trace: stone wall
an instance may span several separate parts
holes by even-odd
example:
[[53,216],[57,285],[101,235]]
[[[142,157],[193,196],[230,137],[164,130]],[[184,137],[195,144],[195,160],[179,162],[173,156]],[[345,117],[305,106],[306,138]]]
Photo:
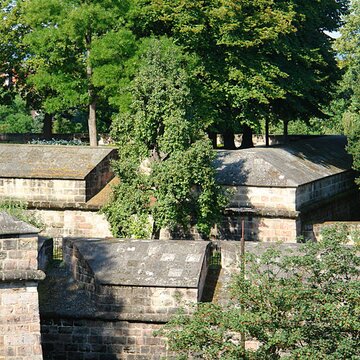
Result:
[[294,217],[267,217],[255,214],[241,213],[237,215],[228,213],[223,219],[221,224],[218,228],[218,233],[214,232],[213,234],[217,239],[226,240],[240,240],[242,235],[242,222],[244,219],[244,239],[252,241],[275,242],[284,242],[288,243],[295,242],[300,233],[300,223],[298,219]]
[[40,343],[40,324],[38,302],[37,284],[30,282],[0,282],[0,360],[42,360],[42,351]]
[[37,244],[38,239],[37,235],[32,234],[28,235],[26,234],[19,237],[12,236],[0,239],[0,270],[7,271],[35,270],[37,270],[37,257],[38,253],[37,250],[38,242]]
[[108,169],[111,169],[111,161],[115,159],[113,154],[109,154],[106,158],[101,161],[85,178],[86,182],[86,200],[90,199],[106,186],[105,185],[114,177],[114,173]]
[[[40,330],[39,307],[37,288],[37,281],[42,280],[44,276],[43,272],[38,270],[37,256],[38,238],[36,233],[23,233],[17,234],[16,232],[21,230],[21,226],[25,224],[25,231],[29,228],[26,224],[15,220],[5,213],[0,213],[0,360],[42,360],[42,352],[40,342]],[[32,231],[37,229],[30,227]]]
[[310,206],[305,209],[307,210],[301,213],[301,234],[307,239],[316,239],[317,224],[324,223],[324,221],[329,222],[340,222],[347,221],[345,222],[360,220],[360,202],[359,193],[356,189],[355,191],[350,191],[344,194],[325,200],[321,203],[318,203],[317,206]]
[[298,210],[305,206],[331,198],[339,194],[345,193],[350,190],[355,188],[354,177],[354,173],[351,171],[350,171],[324,178],[320,180],[307,184],[299,186],[296,191],[296,210]]
[[231,195],[229,207],[235,207],[240,208],[244,207],[260,209],[270,209],[274,211],[279,210],[295,211],[295,200],[296,188],[265,187],[245,186],[237,186],[235,187],[228,187],[231,193]]
[[334,222],[328,221],[330,222],[326,222],[318,224],[314,224],[313,226],[312,239],[317,241],[321,241],[322,235],[321,237],[321,232],[324,228],[328,227],[337,226],[343,226],[347,228],[348,242],[348,244],[353,244],[360,241],[360,221],[356,222],[346,221],[332,221]]
[[[119,285],[101,282],[103,271],[110,272],[115,268],[119,270],[119,279],[123,279],[120,274],[127,271],[126,267],[131,265],[122,252],[119,250],[118,261],[112,257],[108,257],[105,246],[101,247],[104,251],[104,261],[91,263],[91,251],[87,253],[87,259],[79,249],[85,250],[83,244],[92,240],[64,239],[64,261],[66,265],[63,269],[69,269],[67,277],[57,287],[69,286],[70,293],[65,292],[62,296],[54,295],[57,291],[46,290],[45,293],[53,294],[51,300],[47,302],[47,306],[42,307],[41,326],[44,360],[77,360],[81,359],[106,360],[118,359],[127,360],[146,360],[175,359],[174,354],[168,351],[165,338],[156,336],[154,332],[160,329],[181,306],[191,311],[190,303],[194,304],[199,300],[197,288],[162,286],[151,285],[146,286],[122,285],[120,280]],[[131,241],[117,241],[125,244],[122,250],[131,247]],[[133,261],[136,268],[135,275],[141,270],[140,262]],[[145,261],[149,253],[142,252],[137,256]],[[205,281],[205,277],[200,277],[198,286],[202,286]],[[57,272],[57,278],[49,281],[49,285],[60,280]],[[172,248],[178,243],[174,241],[167,245]],[[105,244],[99,240],[92,239],[95,244]],[[162,241],[155,241],[155,247],[161,246]],[[186,251],[186,247],[181,242],[181,251]],[[148,263],[145,269],[150,271],[151,267]],[[204,251],[208,249],[207,245],[202,247]],[[151,247],[149,251],[153,253],[155,248]],[[169,255],[166,251],[160,256]],[[89,264],[96,266],[94,271]],[[76,296],[73,300],[69,302],[69,298]],[[187,258],[195,255],[188,253]],[[115,244],[116,240],[107,241]],[[183,285],[186,280],[179,280]],[[82,294],[77,297],[74,292]],[[190,264],[185,262],[183,266]]]
[[44,360],[83,360],[87,359],[98,360],[151,360],[170,359],[172,354],[167,351],[164,338],[154,336],[154,331],[159,330],[162,325],[154,323],[119,321],[80,319],[43,319],[41,328],[42,334],[42,340],[44,351]]
[[64,237],[68,236],[79,237],[112,237],[110,226],[104,215],[97,212],[98,211],[84,210],[51,210],[40,209],[36,210],[27,210],[36,216],[45,227],[41,234],[51,237]]
[[76,207],[78,203],[85,203],[86,199],[86,188],[84,180],[43,179],[6,178],[0,178],[0,197],[3,199],[9,199],[25,201],[30,203],[34,206],[48,208],[51,206],[55,206],[66,207],[64,206]]

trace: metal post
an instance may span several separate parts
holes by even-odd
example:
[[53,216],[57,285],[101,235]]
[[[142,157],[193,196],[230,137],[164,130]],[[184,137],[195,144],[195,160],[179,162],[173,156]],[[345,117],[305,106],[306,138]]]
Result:
[[[241,275],[244,281],[245,277],[245,245],[244,230],[245,224],[244,219],[242,219],[241,224],[241,232],[240,251],[241,260],[240,258],[241,265],[240,263],[241,269]],[[240,334],[240,343],[242,348],[245,354],[245,334],[246,333],[242,332]],[[242,311],[244,311],[244,309],[242,306]]]

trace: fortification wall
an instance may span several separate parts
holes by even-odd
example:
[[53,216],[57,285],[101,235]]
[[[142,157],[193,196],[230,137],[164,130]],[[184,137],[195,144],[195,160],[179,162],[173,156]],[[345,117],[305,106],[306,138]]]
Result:
[[[26,234],[20,235],[14,234],[6,235],[1,231],[0,242],[0,360],[42,360],[42,351],[40,341],[40,327],[39,308],[37,288],[37,281],[41,280],[45,277],[42,272],[37,270],[37,253],[38,239],[36,234]],[[4,223],[1,223],[0,228],[3,231]],[[5,221],[2,216],[1,221]]]
[[[185,283],[186,279],[179,280],[184,287],[172,286],[158,286],[157,284],[137,286],[127,284],[122,276],[122,272],[126,272],[128,266],[134,266],[137,274],[144,269],[141,265],[141,261],[148,262],[149,253],[153,254],[162,241],[155,241],[147,252],[142,252],[137,255],[140,261],[130,260],[121,250],[132,252],[131,241],[112,240],[113,244],[118,243],[126,244],[119,249],[119,255],[114,257],[108,255],[107,242],[93,239],[98,249],[103,249],[103,259],[92,263],[86,260],[93,249],[85,240],[65,239],[63,248],[66,267],[69,271],[64,283],[71,284],[69,296],[53,296],[52,300],[48,302],[51,307],[42,307],[42,342],[45,360],[53,360],[62,359],[66,360],[87,359],[103,360],[120,359],[124,360],[139,359],[175,359],[174,354],[168,351],[165,338],[156,336],[154,332],[160,329],[180,307],[192,312],[191,304],[198,302],[199,289],[186,287]],[[119,269],[118,285],[101,282],[103,271],[111,272],[115,269]],[[174,242],[171,246],[178,255],[189,260],[193,258],[195,253],[183,254],[186,248],[185,243]],[[80,293],[73,309],[69,303],[70,292]],[[89,245],[91,250],[86,259],[79,249],[85,250]],[[208,250],[207,243],[202,243],[203,252]],[[199,276],[199,287],[203,286],[204,279]],[[171,273],[171,262],[164,267]],[[183,266],[191,266],[191,262],[184,261]],[[161,258],[171,255],[160,252]],[[150,271],[151,267],[147,262],[146,270]],[[115,248],[110,245],[111,254]],[[176,250],[176,244],[182,249]],[[94,271],[89,264],[96,267]],[[206,257],[203,264],[207,263]],[[162,282],[157,277],[156,281]],[[136,275],[133,281],[137,281]],[[74,280],[72,283],[68,277]],[[124,286],[120,282],[125,281]]]
[[244,207],[260,209],[272,209],[273,211],[280,210],[295,211],[295,200],[296,188],[265,187],[245,186],[237,186],[235,187],[228,187],[231,194],[229,207],[245,208]]
[[225,240],[240,240],[242,235],[242,223],[244,220],[244,238],[249,241],[278,242],[292,243],[298,241],[296,240],[300,233],[300,224],[299,219],[293,216],[285,217],[284,215],[277,217],[268,217],[258,214],[245,213],[233,214],[228,214],[224,216],[220,226],[213,232],[213,236],[218,239]]
[[[65,239],[63,247],[63,257],[66,264],[80,288],[86,291],[87,295],[95,301],[99,312],[109,312],[118,317],[119,316],[123,319],[141,318],[145,321],[159,321],[166,322],[171,314],[174,314],[180,306],[191,311],[187,304],[196,303],[199,299],[201,292],[198,288],[178,287],[150,285],[133,285],[121,284],[121,279],[119,284],[105,284],[99,282],[89,265],[71,239]],[[133,260],[133,266],[139,266],[139,261]],[[206,276],[206,269],[202,270]]]
[[347,237],[348,243],[349,244],[351,244],[358,243],[360,239],[360,221],[328,221],[330,222],[326,222],[318,224],[314,224],[313,227],[312,235],[312,239],[317,241],[321,241],[322,236],[321,235],[322,230],[325,228],[335,226],[342,226],[346,228],[348,239]]
[[82,359],[105,360],[150,360],[171,359],[171,353],[167,351],[165,339],[154,335],[154,331],[159,330],[163,324],[137,322],[82,319],[43,319],[41,327],[44,352],[44,360],[69,360]]
[[105,187],[105,185],[109,183],[110,180],[114,178],[114,174],[111,168],[111,161],[114,160],[114,155],[115,154],[111,153],[104,159],[87,175],[85,179],[86,183],[86,201],[90,199]]
[[328,177],[322,179],[311,183],[299,186],[296,191],[296,210],[300,210],[302,207],[331,198],[339,194],[345,193],[350,190],[357,188],[354,181],[354,174],[351,170],[346,172]]
[[38,302],[37,284],[32,282],[0,282],[0,359],[5,360],[42,360],[42,351],[40,343],[40,324]]
[[36,210],[28,210],[28,212],[35,215],[45,227],[41,234],[47,236],[56,238],[61,237],[73,236],[74,237],[87,237],[91,238],[98,237],[113,237],[110,229],[110,225],[103,214],[98,213],[97,211],[85,210],[54,210],[38,209]]
[[61,207],[70,206],[74,207],[79,203],[85,203],[86,199],[86,185],[84,180],[45,179],[8,178],[0,178],[0,197],[3,199],[8,199],[24,201],[32,203],[35,206],[47,208],[53,206]]

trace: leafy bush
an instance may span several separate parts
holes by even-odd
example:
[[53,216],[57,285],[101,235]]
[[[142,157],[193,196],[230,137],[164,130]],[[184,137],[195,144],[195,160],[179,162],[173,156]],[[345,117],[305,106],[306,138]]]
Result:
[[139,55],[139,66],[129,90],[130,105],[127,110],[114,119],[111,135],[119,147],[119,159],[114,165],[114,170],[122,182],[114,189],[114,198],[104,209],[115,236],[133,237],[140,238],[157,237],[161,228],[165,227],[173,229],[179,226],[185,232],[191,224],[195,224],[201,233],[208,234],[212,225],[218,220],[221,208],[225,205],[225,199],[219,186],[215,181],[215,171],[212,164],[215,155],[202,129],[204,119],[194,113],[194,103],[191,91],[188,60],[182,49],[175,45],[169,38],[145,40],[142,55]]
[[[348,231],[343,226],[324,229],[321,243],[309,242],[303,245],[300,252],[295,254],[281,254],[275,247],[267,251],[262,256],[247,255],[245,273],[234,276],[230,289],[231,301],[227,306],[221,306],[210,303],[201,303],[196,306],[192,317],[181,313],[165,326],[160,333],[168,337],[170,348],[178,353],[180,359],[186,359],[193,355],[197,359],[249,359],[253,360],[296,359],[326,359],[331,360],[360,358],[360,259],[355,246],[343,246]],[[242,346],[241,333],[249,340],[257,340],[260,344],[257,350],[246,349]]]

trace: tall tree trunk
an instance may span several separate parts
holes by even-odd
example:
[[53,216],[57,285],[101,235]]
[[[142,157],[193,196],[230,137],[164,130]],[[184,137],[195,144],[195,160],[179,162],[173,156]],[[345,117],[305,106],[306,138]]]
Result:
[[88,124],[89,134],[90,146],[98,146],[97,134],[96,123],[96,103],[97,102],[93,101],[89,104],[89,111]]
[[288,143],[288,120],[284,120],[283,123],[284,127],[283,129],[284,143]]
[[236,149],[234,138],[234,132],[230,130],[226,130],[223,134],[224,148],[227,149],[231,150]]
[[92,84],[92,68],[90,63],[90,59],[91,35],[86,35],[87,54],[86,52],[87,58],[87,66],[86,70],[88,83],[89,107],[88,124],[89,138],[90,142],[90,146],[94,146],[94,147],[98,146],[97,134],[96,123],[96,103],[93,85]]
[[211,131],[207,131],[208,136],[211,141],[213,148],[216,149],[217,147],[217,133]]
[[246,148],[250,148],[254,146],[253,143],[252,135],[253,135],[251,127],[245,124],[243,126],[243,133],[241,147],[242,149]]
[[267,117],[265,120],[265,144],[267,148],[269,145],[269,120]]
[[43,137],[48,140],[51,139],[53,133],[52,132],[53,118],[51,114],[47,113],[46,112],[44,116],[43,131]]

